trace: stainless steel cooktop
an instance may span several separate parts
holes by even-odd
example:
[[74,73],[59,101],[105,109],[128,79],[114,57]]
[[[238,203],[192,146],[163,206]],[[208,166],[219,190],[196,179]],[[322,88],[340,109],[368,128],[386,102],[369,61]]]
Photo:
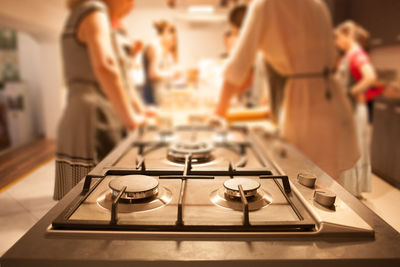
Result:
[[[294,147],[280,139],[271,131],[253,128],[249,130],[234,128],[224,130],[207,128],[197,129],[185,127],[166,131],[153,128],[148,128],[130,133],[124,141],[91,171],[89,175],[75,187],[0,259],[1,266],[108,266],[112,265],[181,266],[242,266],[247,263],[253,266],[337,266],[375,266],[379,265],[398,266],[400,261],[399,234],[379,217],[351,195]],[[180,158],[167,158],[173,155]]]
[[373,230],[337,198],[334,193],[314,186],[316,178],[312,173],[300,172],[298,177],[287,177],[265,151],[260,150],[259,137],[250,135],[245,128],[220,129],[188,126],[169,130],[162,130],[155,128],[146,128],[120,153],[106,159],[100,172],[94,171],[85,178],[85,184],[81,193],[53,222],[49,232],[83,231],[87,232],[106,231],[111,234],[118,231],[160,233],[164,234],[180,232],[191,233],[236,234],[254,232],[265,234],[287,233],[296,234],[312,234],[344,232],[369,235],[373,234]]

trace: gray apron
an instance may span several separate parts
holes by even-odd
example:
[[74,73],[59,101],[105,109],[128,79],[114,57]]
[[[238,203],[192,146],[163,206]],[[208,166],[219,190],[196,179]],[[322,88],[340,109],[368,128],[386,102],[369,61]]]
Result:
[[87,47],[76,38],[76,31],[83,18],[95,10],[108,14],[107,8],[102,1],[94,0],[87,0],[72,10],[65,26],[62,38],[62,48],[65,78],[67,83],[68,93],[67,105],[65,109],[58,128],[55,183],[54,199],[59,200],[83,178],[101,160],[108,154],[123,137],[124,128],[112,105],[102,91],[92,68],[90,58]]

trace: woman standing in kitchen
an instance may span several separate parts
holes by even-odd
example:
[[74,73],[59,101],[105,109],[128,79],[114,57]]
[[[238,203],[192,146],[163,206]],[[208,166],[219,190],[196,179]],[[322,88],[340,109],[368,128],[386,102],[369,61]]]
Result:
[[143,56],[143,64],[145,75],[145,83],[142,91],[145,100],[147,104],[155,104],[159,105],[163,92],[168,86],[168,82],[175,78],[180,78],[181,73],[178,67],[178,56],[177,35],[175,26],[167,21],[164,20],[153,23],[157,33],[157,39],[148,46],[145,49]]
[[221,95],[215,113],[219,116],[224,117],[228,110],[231,98],[247,84],[252,72],[252,67],[257,51],[261,51],[266,62],[287,79],[285,87],[285,92],[282,117],[279,124],[284,138],[300,150],[333,178],[338,179],[342,172],[353,167],[359,156],[354,123],[350,104],[343,91],[333,79],[330,74],[334,62],[335,54],[332,33],[333,28],[328,10],[323,1],[315,0],[294,0],[290,1],[270,0],[253,0],[250,5],[239,38],[227,63]]
[[376,77],[375,71],[366,52],[363,48],[368,42],[369,37],[369,33],[359,25],[352,21],[346,21],[339,25],[335,31],[337,47],[345,53],[340,62],[337,73],[337,77],[345,90],[345,94],[349,97],[353,107],[355,124],[357,131],[358,142],[360,150],[360,158],[356,163],[355,167],[343,173],[340,178],[341,182],[345,188],[357,197],[361,197],[361,192],[370,192],[371,188],[371,168],[369,152],[369,137],[368,112],[366,101],[366,90],[375,83]]
[[59,200],[85,176],[101,159],[105,157],[122,138],[126,130],[132,130],[144,123],[145,118],[141,114],[142,110],[136,110],[127,91],[127,82],[124,77],[116,49],[116,44],[110,22],[112,18],[120,19],[127,15],[134,6],[134,0],[68,0],[68,5],[70,12],[63,31],[62,40],[62,52],[64,67],[64,71],[68,89],[68,101],[58,128],[56,168],[54,199]]

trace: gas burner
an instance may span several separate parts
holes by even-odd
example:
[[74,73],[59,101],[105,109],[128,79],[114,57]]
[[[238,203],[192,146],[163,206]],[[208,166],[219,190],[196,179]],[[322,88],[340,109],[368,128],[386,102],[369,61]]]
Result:
[[218,206],[235,210],[239,211],[243,211],[243,204],[241,199],[239,190],[238,185],[242,185],[243,190],[248,203],[249,212],[250,211],[258,210],[272,203],[272,198],[270,194],[259,188],[260,188],[260,184],[255,180],[247,178],[234,178],[224,182],[224,187],[214,191],[211,194],[211,202]]
[[155,196],[158,194],[159,190],[158,186],[159,184],[158,180],[153,177],[149,176],[139,175],[128,175],[124,176],[120,176],[113,179],[109,182],[109,187],[112,191],[112,195],[116,198],[126,185],[126,189],[124,193],[121,197],[121,200],[136,200],[150,198]]
[[125,213],[147,211],[164,206],[170,202],[172,198],[172,193],[167,189],[159,186],[159,182],[155,177],[140,175],[128,175],[124,176],[119,176],[112,179],[108,184],[110,189],[102,193],[100,197],[97,199],[97,203],[104,208],[111,210],[112,204],[122,189],[126,186],[126,190],[119,200],[118,212]]
[[173,130],[171,129],[163,129],[159,131],[159,133],[156,138],[156,141],[165,142],[170,142],[175,140],[176,138],[176,137]]
[[203,142],[177,142],[172,144],[169,148],[167,157],[170,161],[178,163],[184,163],[187,156],[191,154],[192,162],[195,163],[202,163],[209,162],[213,159],[212,152],[214,148],[213,143]]
[[[148,211],[163,207],[169,203],[172,199],[172,195],[171,191],[164,187],[160,187],[157,196],[150,197],[142,199],[129,200],[125,199],[121,199],[118,205],[118,213],[127,213]],[[97,199],[97,203],[102,207],[108,210],[112,211],[112,204],[115,198],[112,193],[107,190]]]
[[227,142],[229,139],[229,134],[228,129],[224,128],[221,128],[217,130],[213,137],[214,141],[218,143],[220,143]]
[[[206,232],[218,235],[222,232],[235,235],[241,232],[260,232],[285,231],[289,232],[308,231],[315,228],[315,222],[292,189],[288,176],[273,175],[269,168],[270,159],[265,157],[259,146],[265,147],[261,141],[262,135],[254,136],[241,128],[224,129],[199,126],[182,126],[173,128],[141,128],[140,138],[131,137],[100,165],[107,167],[94,169],[85,179],[84,187],[81,194],[53,221],[52,225],[55,229],[120,231],[127,230],[131,232],[139,231],[146,236],[152,232],[168,235],[183,231],[187,236],[197,235]],[[215,136],[221,136],[221,142],[215,141]],[[281,185],[277,180],[282,180]]]
[[245,178],[233,178],[235,179],[231,179],[224,182],[225,194],[229,196],[230,197],[235,197],[240,198],[241,196],[240,197],[239,185],[241,185],[243,189],[244,194],[246,198],[249,197],[255,196],[257,194],[257,190],[261,187],[260,183],[253,179]]

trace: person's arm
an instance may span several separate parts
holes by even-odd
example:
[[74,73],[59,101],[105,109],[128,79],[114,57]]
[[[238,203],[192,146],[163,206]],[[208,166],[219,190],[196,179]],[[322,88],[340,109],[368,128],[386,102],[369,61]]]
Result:
[[267,93],[263,95],[261,100],[260,101],[260,106],[269,106],[270,104],[270,98],[268,94],[269,93]]
[[225,80],[223,84],[221,92],[219,97],[219,101],[216,108],[215,113],[217,116],[221,117],[225,117],[228,110],[230,106],[230,103],[232,98],[235,94],[237,90],[237,86]]
[[143,50],[143,43],[140,41],[134,41],[132,44],[132,56],[131,54],[132,59],[135,59],[138,54]]
[[250,89],[253,83],[254,73],[254,72],[252,69],[248,74],[243,83],[239,86],[237,86],[237,90],[234,92],[237,94],[241,94],[245,92]]
[[142,115],[150,117],[154,117],[159,115],[159,112],[157,108],[153,106],[146,106],[142,99],[141,98],[138,94],[136,90],[132,90],[131,93],[131,102],[137,113],[141,114]]
[[131,92],[131,102],[136,112],[140,114],[144,114],[146,110],[146,107],[141,98],[137,93],[135,89],[132,89]]
[[219,100],[215,112],[216,116],[224,117],[228,111],[232,97],[237,94],[247,89],[252,80],[252,69],[261,39],[266,25],[263,20],[263,1],[257,1],[252,3],[246,16],[242,30],[225,67],[224,80]]
[[143,123],[143,118],[135,114],[130,102],[128,95],[124,87],[118,68],[116,57],[112,45],[109,20],[105,13],[96,11],[88,15],[81,23],[78,29],[78,38],[87,45],[90,56],[90,58],[94,71],[103,91],[114,107],[126,128],[130,130]]
[[230,105],[231,99],[236,95],[245,92],[249,87],[252,82],[253,74],[254,73],[250,72],[247,77],[245,81],[241,85],[237,85],[233,84],[226,80],[224,81],[219,99],[219,103],[218,104],[215,112],[217,116],[223,117],[226,115]]
[[373,67],[370,63],[366,63],[361,66],[362,79],[354,85],[351,89],[352,96],[353,95],[357,97],[357,98],[363,102],[363,97],[360,97],[364,95],[366,89],[373,85],[376,80],[376,75],[375,71]]

